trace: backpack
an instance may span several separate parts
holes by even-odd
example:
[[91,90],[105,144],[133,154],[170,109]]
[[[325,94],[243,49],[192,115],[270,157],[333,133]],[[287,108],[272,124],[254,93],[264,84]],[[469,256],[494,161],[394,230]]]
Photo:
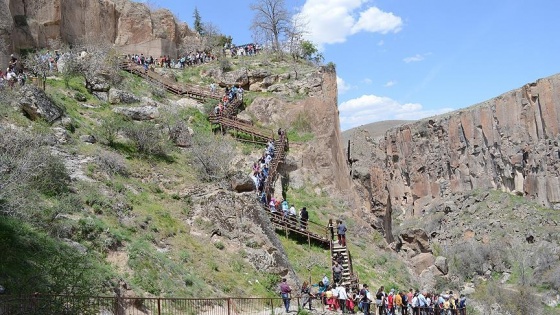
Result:
[[406,295],[407,294],[402,294],[401,296],[402,300],[402,303],[403,305],[407,305],[408,301],[408,299]]
[[464,309],[466,306],[466,299],[460,299],[459,304],[459,308]]

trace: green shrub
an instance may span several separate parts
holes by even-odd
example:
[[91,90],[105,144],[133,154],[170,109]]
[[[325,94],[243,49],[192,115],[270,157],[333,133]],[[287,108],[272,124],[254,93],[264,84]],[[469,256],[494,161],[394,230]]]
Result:
[[219,65],[222,72],[227,72],[232,70],[232,65],[228,58],[222,58],[220,61],[220,65]]
[[217,249],[222,250],[226,247],[225,246],[222,242],[218,241],[219,242],[214,243],[214,245]]
[[119,133],[124,127],[124,121],[120,115],[111,115],[111,116],[103,120],[101,124],[98,129],[98,138],[105,142],[107,145],[112,146],[114,145]]
[[144,154],[148,155],[163,156],[161,157],[167,156],[171,148],[169,141],[164,136],[160,129],[153,123],[146,122],[138,123],[130,122],[124,126],[123,131],[127,138],[129,138],[134,144],[138,152]]
[[120,155],[113,152],[100,149],[96,154],[95,163],[101,170],[110,175],[119,175],[127,177],[129,173],[125,159]]

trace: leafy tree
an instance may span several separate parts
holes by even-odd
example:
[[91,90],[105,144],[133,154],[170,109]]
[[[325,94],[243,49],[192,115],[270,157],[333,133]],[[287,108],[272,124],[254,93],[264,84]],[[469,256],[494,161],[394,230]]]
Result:
[[314,55],[318,53],[318,49],[317,48],[312,42],[305,40],[303,42],[302,40],[300,47],[301,47],[301,51],[302,57],[308,60],[311,60]]
[[198,7],[195,7],[193,15],[194,21],[194,28],[196,32],[200,35],[202,35],[204,34],[204,30],[203,25],[200,14],[197,8]]
[[255,12],[255,13],[251,26],[256,38],[263,36],[265,40],[272,44],[272,50],[276,52],[280,50],[280,40],[281,36],[286,35],[288,28],[289,30],[291,17],[286,7],[284,0],[258,0],[250,5],[251,10]]

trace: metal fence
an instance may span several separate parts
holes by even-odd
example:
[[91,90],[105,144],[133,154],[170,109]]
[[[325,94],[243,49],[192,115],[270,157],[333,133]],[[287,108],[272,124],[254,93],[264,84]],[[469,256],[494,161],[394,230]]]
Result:
[[[200,298],[195,299],[185,298],[140,298],[118,297],[86,297],[55,295],[36,295],[27,296],[0,296],[0,315],[102,315],[226,315],[245,314],[250,315],[279,314],[283,313],[284,305],[281,298]],[[299,296],[291,299],[292,304],[290,310],[296,312],[300,301]]]
[[[285,314],[284,304],[282,298],[179,298],[141,298],[119,297],[84,297],[60,295],[44,295],[37,294],[29,296],[8,296],[0,295],[0,315],[260,315]],[[435,308],[427,307],[413,309],[410,307],[405,310],[397,308],[391,314],[400,315],[467,315],[467,309],[440,309],[436,306]],[[296,313],[301,302],[301,297],[291,297],[290,311]],[[314,300],[313,304],[314,308],[323,310],[330,309],[328,305],[322,304],[320,300]],[[379,308],[374,303],[370,305],[370,314],[378,314]],[[388,310],[382,307],[382,314],[389,314]]]

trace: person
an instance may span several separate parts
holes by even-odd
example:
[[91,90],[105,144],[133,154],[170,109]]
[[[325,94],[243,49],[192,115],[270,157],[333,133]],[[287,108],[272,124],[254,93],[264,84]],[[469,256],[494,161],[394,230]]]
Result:
[[341,282],[342,281],[342,277],[343,267],[336,261],[335,260],[334,265],[332,268],[333,272],[334,282],[336,284]]
[[324,286],[328,286],[330,283],[330,282],[326,274],[325,274],[322,280],[322,282]]
[[360,292],[361,299],[360,300],[361,309],[364,315],[370,315],[370,310],[371,298],[367,284],[364,284],[363,287]]
[[419,313],[419,304],[418,293],[414,293],[413,297],[411,301],[411,303],[412,311],[413,315],[418,315]]
[[347,313],[346,312],[346,301],[348,298],[347,292],[345,287],[343,285],[339,284],[338,283],[337,288],[338,298],[339,306],[343,314]]
[[307,223],[309,219],[309,215],[307,211],[306,207],[303,207],[300,212],[300,221],[301,229],[303,230],[307,229]]
[[386,313],[389,315],[393,315],[394,313],[394,301],[395,303],[394,289],[391,289],[388,296],[387,295],[386,304]]
[[314,285],[312,286],[317,286],[318,288],[317,296],[320,298],[322,304],[326,304],[325,296],[325,292],[327,289],[327,285],[324,284],[323,281],[321,281]]
[[346,247],[346,241],[345,234],[347,230],[346,226],[345,225],[342,221],[343,220],[339,220],[338,223],[337,229],[338,241],[339,245]]
[[304,281],[304,282],[301,289],[302,299],[302,308],[305,308],[305,306],[307,303],[310,311],[312,308],[312,298],[314,297],[312,293],[311,292],[311,287],[309,286],[307,281]]
[[411,305],[413,297],[414,297],[414,292],[412,287],[406,295],[407,304],[407,313],[411,313],[411,314],[413,313],[408,311],[410,308],[410,310],[412,309],[412,305]]
[[289,211],[289,204],[286,199],[283,199],[283,200],[281,204],[281,208],[284,215],[285,216],[287,216]]
[[289,210],[289,214],[291,218],[296,219],[297,215],[297,213],[294,205],[292,204]]
[[327,227],[329,230],[331,234],[331,241],[334,240],[334,225],[332,219],[329,219],[329,221]]
[[428,305],[425,295],[421,291],[418,295],[418,306],[419,310],[422,310],[429,306]]
[[399,314],[405,314],[403,306],[403,294],[401,291],[397,291],[399,292],[395,295],[394,296],[394,302],[395,314],[401,313]]
[[376,293],[376,304],[378,308],[378,314],[380,315],[384,313],[384,311],[385,299],[386,295],[384,291],[384,286],[381,286]]
[[273,196],[270,200],[269,204],[270,212],[274,213],[275,211],[276,213],[276,206],[275,208],[276,200]]
[[280,293],[287,313],[289,312],[290,304],[290,294],[292,290],[288,283],[286,278],[283,278],[281,284],[279,285]]
[[461,315],[465,315],[466,313],[466,302],[467,304],[466,298],[464,294],[461,294],[460,297],[458,305],[459,314]]

